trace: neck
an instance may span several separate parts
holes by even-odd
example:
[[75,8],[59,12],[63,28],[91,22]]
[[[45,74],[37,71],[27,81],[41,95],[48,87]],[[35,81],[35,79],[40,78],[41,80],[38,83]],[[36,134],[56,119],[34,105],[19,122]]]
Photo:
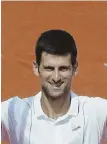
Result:
[[67,113],[68,110],[70,106],[70,92],[66,93],[66,95],[61,96],[57,98],[54,98],[50,97],[52,96],[48,97],[43,93],[45,92],[42,92],[41,103],[42,109],[47,116],[53,119],[56,119],[61,116]]

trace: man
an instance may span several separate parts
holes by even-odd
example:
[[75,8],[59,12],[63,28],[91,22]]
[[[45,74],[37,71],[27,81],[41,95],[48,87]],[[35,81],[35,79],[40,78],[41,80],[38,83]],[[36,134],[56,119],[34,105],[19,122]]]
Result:
[[75,75],[78,67],[78,63],[76,59],[77,55],[77,51],[75,42],[73,38],[69,33],[62,30],[50,30],[41,34],[37,42],[35,51],[36,57],[36,61],[33,62],[33,69],[35,74],[40,77],[41,87],[41,91],[35,96],[23,99],[21,99],[18,97],[14,97],[2,103],[2,139],[6,141],[6,140],[11,144],[103,144],[106,139],[107,141],[107,100],[98,97],[94,98],[90,98],[86,96],[78,96],[70,91],[72,79]]

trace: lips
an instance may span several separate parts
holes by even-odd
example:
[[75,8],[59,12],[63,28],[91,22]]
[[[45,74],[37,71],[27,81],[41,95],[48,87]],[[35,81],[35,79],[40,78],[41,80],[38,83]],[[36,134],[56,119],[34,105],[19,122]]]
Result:
[[63,83],[56,85],[52,85],[55,87],[60,87],[62,84]]
[[49,82],[50,85],[56,89],[60,88],[63,83],[63,82],[57,84]]

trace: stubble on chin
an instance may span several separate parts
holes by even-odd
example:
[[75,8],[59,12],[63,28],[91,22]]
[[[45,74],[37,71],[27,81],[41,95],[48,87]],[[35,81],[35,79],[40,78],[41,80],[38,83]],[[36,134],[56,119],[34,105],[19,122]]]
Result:
[[42,87],[42,91],[45,96],[49,99],[54,99],[52,100],[57,99],[58,99],[67,95],[68,95],[69,91],[70,93],[70,88],[66,88],[68,87],[64,88],[64,90],[60,90],[63,92],[58,92],[52,91],[49,89],[45,87]]

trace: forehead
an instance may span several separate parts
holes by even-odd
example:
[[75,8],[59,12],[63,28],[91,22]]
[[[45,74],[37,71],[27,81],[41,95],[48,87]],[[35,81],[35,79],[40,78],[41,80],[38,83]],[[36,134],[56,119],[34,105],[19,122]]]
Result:
[[65,65],[71,65],[71,55],[70,54],[62,55],[63,56],[58,55],[54,55],[44,52],[43,51],[41,58],[41,64],[44,65],[49,65],[53,66],[51,65],[55,66],[56,64],[56,66]]

